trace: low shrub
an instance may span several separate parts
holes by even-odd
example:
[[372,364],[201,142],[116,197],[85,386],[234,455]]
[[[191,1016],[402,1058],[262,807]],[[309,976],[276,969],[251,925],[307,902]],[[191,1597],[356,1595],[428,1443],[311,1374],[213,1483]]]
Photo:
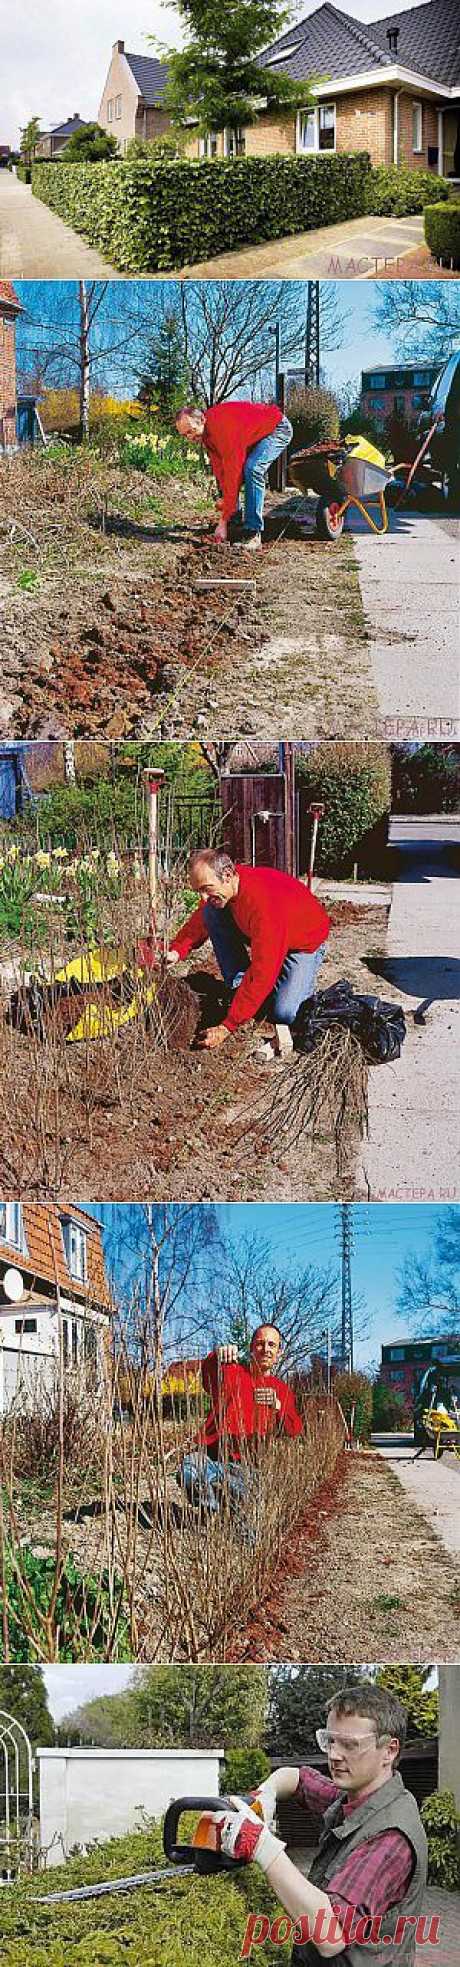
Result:
[[19,162],[16,168],[17,176],[20,181],[27,184],[31,184],[31,168],[24,163]]
[[425,239],[435,260],[441,265],[445,265],[456,270],[460,269],[460,202],[452,201],[446,205],[438,202],[426,206],[424,217]]
[[433,172],[425,170],[411,170],[401,166],[387,166],[381,165],[373,168],[367,181],[368,199],[368,212],[375,216],[403,216],[422,212],[432,199],[435,186],[438,200],[448,200],[450,187],[445,179],[434,177]]
[[340,417],[339,408],[333,392],[325,388],[300,387],[292,391],[289,397],[288,412],[293,428],[293,449],[311,445],[316,442],[321,443],[329,439],[333,442],[338,441],[340,430]]
[[370,161],[367,152],[319,159],[296,157],[258,157],[198,164],[187,161],[164,163],[142,157],[110,163],[71,165],[39,162],[33,166],[32,191],[125,272],[165,270],[248,243],[272,239],[360,215],[368,209]]
[[120,462],[122,466],[141,471],[155,478],[189,478],[202,477],[207,467],[201,447],[188,447],[172,434],[160,435],[151,429],[124,433],[119,450]]
[[[250,1913],[267,1914],[272,1921],[280,1910],[264,1874],[254,1865],[215,1877],[176,1876],[163,1857],[161,1824],[149,1822],[142,1831],[111,1840],[71,1859],[40,1879],[24,1880],[1,1893],[2,1967],[47,1967],[51,1959],[54,1967],[104,1967],[162,1967],[205,1967],[233,1967],[240,1958],[246,1926]],[[136,1874],[165,1863],[165,1884],[148,1886],[121,1897],[108,1893],[96,1901],[83,1901],[50,1908],[36,1901],[48,1891],[67,1890],[104,1879]],[[260,1957],[272,1967],[285,1967],[291,1949],[281,1942],[267,1941]]]
[[452,1792],[445,1790],[430,1795],[422,1805],[421,1814],[428,1841],[429,1865],[429,1882],[446,1890],[457,1891],[460,1887],[460,1814],[456,1807],[454,1796]]
[[69,1552],[57,1576],[54,1555],[37,1554],[30,1548],[22,1547],[19,1565],[13,1553],[4,1547],[6,1633],[3,1622],[0,1632],[0,1662],[5,1660],[5,1643],[7,1635],[10,1660],[35,1664],[37,1659],[55,1657],[50,1650],[51,1628],[59,1631],[59,1658],[61,1662],[83,1659],[106,1659],[108,1655],[122,1661],[132,1658],[127,1617],[123,1613],[118,1617],[115,1640],[113,1603],[123,1595],[121,1581],[114,1575],[110,1581],[107,1570],[98,1576],[80,1570]]
[[350,1424],[353,1417],[353,1437],[364,1442],[369,1441],[372,1429],[372,1384],[365,1374],[357,1372],[339,1374],[334,1378],[333,1391],[342,1408],[346,1421]]
[[[359,874],[380,874],[385,861],[391,794],[390,768],[387,752],[383,746],[354,743],[334,744],[332,757],[330,744],[319,745],[296,759],[296,773],[301,792],[301,867],[306,866],[311,824],[306,807],[315,800],[325,804],[325,812],[319,828],[316,866],[318,873],[347,878],[357,863]],[[309,799],[303,798],[304,787]]]

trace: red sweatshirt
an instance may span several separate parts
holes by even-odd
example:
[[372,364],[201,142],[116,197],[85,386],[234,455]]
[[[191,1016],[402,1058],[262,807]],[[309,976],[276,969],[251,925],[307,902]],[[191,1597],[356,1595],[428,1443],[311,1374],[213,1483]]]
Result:
[[[229,904],[233,918],[250,946],[251,960],[224,1022],[230,1031],[251,1020],[273,988],[289,950],[313,952],[328,938],[330,919],[323,905],[303,883],[275,869],[237,864],[236,870],[240,880],[238,894]],[[204,906],[200,905],[192,914],[170,946],[183,958],[209,938],[204,915]]]
[[282,412],[276,404],[267,405],[243,401],[231,400],[211,407],[206,414],[203,441],[208,454],[212,470],[222,493],[222,518],[227,521],[235,511],[244,473],[244,468],[248,451],[274,430],[282,419]]
[[216,1353],[212,1352],[201,1363],[202,1383],[211,1400],[211,1406],[199,1438],[200,1444],[204,1444],[211,1455],[215,1455],[221,1445],[225,1445],[234,1460],[240,1458],[239,1441],[269,1436],[279,1431],[293,1439],[304,1432],[292,1391],[283,1380],[275,1376],[265,1374],[236,1362],[219,1364]]

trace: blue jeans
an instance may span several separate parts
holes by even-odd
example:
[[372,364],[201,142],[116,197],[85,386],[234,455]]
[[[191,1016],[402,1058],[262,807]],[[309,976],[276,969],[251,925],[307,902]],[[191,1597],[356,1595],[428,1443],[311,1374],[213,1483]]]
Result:
[[[275,1022],[293,1024],[301,1004],[312,995],[319,969],[325,953],[326,942],[313,952],[299,951],[288,951],[271,995],[270,1008]],[[224,982],[231,989],[236,989],[249,965],[250,955],[247,944],[232,915],[230,908],[219,909],[209,902],[204,907],[204,917],[207,929]]]
[[214,1460],[203,1450],[198,1449],[185,1455],[181,1467],[181,1473],[183,1485],[190,1500],[198,1504],[202,1503],[211,1514],[218,1513],[221,1491],[226,1489],[230,1499],[239,1503],[245,1499],[246,1487],[244,1474],[239,1464],[231,1461],[225,1464],[219,1460]]
[[245,503],[245,531],[251,534],[262,533],[266,474],[271,464],[287,447],[293,437],[293,430],[288,418],[284,415],[277,427],[249,450],[246,460],[244,471]]

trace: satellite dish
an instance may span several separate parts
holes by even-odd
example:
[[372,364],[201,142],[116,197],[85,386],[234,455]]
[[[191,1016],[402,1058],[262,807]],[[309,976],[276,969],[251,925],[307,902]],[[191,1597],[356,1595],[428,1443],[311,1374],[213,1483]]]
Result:
[[24,1295],[24,1280],[21,1272],[15,1268],[10,1268],[5,1271],[3,1282],[3,1286],[6,1297],[13,1303],[19,1303]]

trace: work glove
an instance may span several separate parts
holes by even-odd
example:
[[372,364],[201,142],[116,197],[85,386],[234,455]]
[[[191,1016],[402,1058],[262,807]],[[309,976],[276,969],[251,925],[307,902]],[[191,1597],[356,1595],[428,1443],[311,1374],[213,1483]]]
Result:
[[259,1804],[263,1812],[263,1818],[265,1825],[272,1829],[275,1822],[277,1805],[276,1780],[272,1773],[257,1788],[253,1796],[253,1802]]
[[216,1346],[215,1351],[216,1359],[219,1365],[234,1363],[238,1363],[238,1347],[233,1344],[224,1344]]
[[272,1834],[271,1830],[265,1825],[261,1826],[260,1819],[252,1808],[242,1798],[235,1796],[230,1799],[236,1807],[234,1812],[226,1814],[218,1819],[220,1836],[220,1846],[225,1855],[237,1861],[249,1863],[255,1861],[264,1872],[268,1871],[274,1861],[285,1848],[284,1843]]

